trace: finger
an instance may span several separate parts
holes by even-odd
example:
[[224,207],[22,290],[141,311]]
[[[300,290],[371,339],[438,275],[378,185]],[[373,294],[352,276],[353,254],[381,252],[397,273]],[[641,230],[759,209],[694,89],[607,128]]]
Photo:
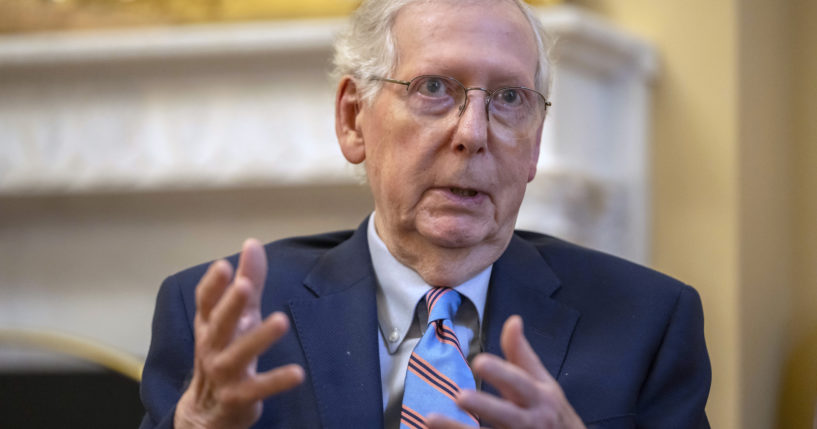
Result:
[[253,287],[253,292],[248,303],[250,308],[255,309],[260,308],[260,299],[264,286],[267,273],[267,257],[262,245],[257,239],[249,238],[243,244],[236,273],[236,277],[244,277],[248,279]]
[[246,334],[239,337],[222,353],[216,359],[216,367],[231,367],[241,371],[258,356],[281,338],[289,330],[289,322],[286,316],[280,312],[276,312],[268,317],[256,328]]
[[524,335],[522,318],[517,315],[513,315],[506,320],[503,327],[500,342],[502,350],[508,361],[518,366],[535,378],[540,381],[547,382],[554,382],[553,378],[541,362],[538,356],[530,345]]
[[426,425],[428,429],[471,429],[472,427],[456,421],[439,414],[430,414],[426,420]]
[[305,373],[303,368],[297,364],[289,364],[257,375],[260,397],[264,398],[273,395],[289,390],[301,384],[305,379]]
[[251,286],[246,278],[241,277],[237,277],[232,285],[227,291],[222,299],[218,302],[211,315],[208,333],[208,341],[214,349],[221,349],[234,338],[237,325],[240,318],[245,308],[251,292]]
[[480,416],[481,421],[489,423],[497,427],[529,427],[526,421],[527,415],[523,409],[510,402],[486,393],[470,390],[464,390],[459,395],[456,402],[460,408]]
[[494,355],[483,353],[475,358],[472,363],[472,369],[476,375],[496,388],[502,397],[520,406],[526,407],[535,404],[541,396],[534,379],[522,369]]
[[302,367],[296,364],[288,364],[248,378],[219,392],[219,401],[229,406],[237,406],[256,402],[264,399],[269,396],[283,392],[292,388],[300,384],[305,378],[304,372]]
[[210,265],[196,287],[196,297],[197,313],[203,320],[207,321],[213,308],[222,296],[229,283],[232,276],[232,268],[229,263],[224,260],[217,260]]

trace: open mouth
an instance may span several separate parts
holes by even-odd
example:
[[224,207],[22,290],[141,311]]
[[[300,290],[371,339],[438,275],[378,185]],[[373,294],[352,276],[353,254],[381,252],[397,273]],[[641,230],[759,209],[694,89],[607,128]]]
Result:
[[467,189],[451,187],[450,189],[449,187],[450,192],[456,195],[464,197],[473,197],[477,195],[479,193],[476,191],[471,189]]

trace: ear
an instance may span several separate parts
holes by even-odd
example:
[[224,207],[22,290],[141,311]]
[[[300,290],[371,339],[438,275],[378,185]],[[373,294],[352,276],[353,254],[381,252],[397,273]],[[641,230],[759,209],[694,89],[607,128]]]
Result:
[[356,84],[354,80],[351,76],[344,76],[339,83],[337,91],[335,111],[335,126],[337,138],[342,152],[345,158],[352,164],[359,164],[365,160],[365,147],[361,124],[361,113],[362,101]]
[[532,181],[536,175],[537,169],[538,160],[540,152],[541,141],[542,137],[544,122],[540,126],[536,134],[536,139],[533,144],[529,167],[528,179],[528,183]]

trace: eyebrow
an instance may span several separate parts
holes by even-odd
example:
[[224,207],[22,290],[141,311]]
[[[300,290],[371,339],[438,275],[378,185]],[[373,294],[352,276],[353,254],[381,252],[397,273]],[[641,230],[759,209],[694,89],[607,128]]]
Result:
[[[524,80],[514,76],[509,75],[494,77],[488,82],[489,86],[483,83],[476,86],[491,90],[509,87],[525,87],[535,89],[535,77],[532,79],[530,84],[525,83]],[[428,70],[424,69],[420,72],[416,72],[410,76],[405,76],[404,80],[408,81],[416,77],[424,75],[434,75],[446,77],[452,77],[467,87],[476,87],[474,85],[468,84],[460,77],[457,74],[445,69],[444,67]]]

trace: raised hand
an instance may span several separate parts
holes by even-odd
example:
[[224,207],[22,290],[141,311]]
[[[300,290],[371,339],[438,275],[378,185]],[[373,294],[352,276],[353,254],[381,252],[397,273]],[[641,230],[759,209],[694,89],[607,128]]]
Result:
[[285,315],[277,311],[262,321],[260,303],[267,271],[266,255],[260,242],[249,238],[243,245],[235,277],[230,263],[223,260],[213,262],[196,287],[197,312],[195,318],[195,358],[193,375],[189,386],[179,401],[174,418],[174,425],[177,429],[192,428],[217,428],[221,429],[246,428],[258,420],[262,411],[262,399],[295,387],[304,380],[304,371],[299,365],[291,364],[260,373],[256,371],[258,355],[271,346],[289,330],[289,322]]
[[[470,390],[462,391],[457,399],[457,403],[461,408],[480,416],[481,420],[491,424],[497,428],[540,428],[563,429],[586,428],[566,399],[561,388],[542,364],[534,351],[524,337],[522,319],[518,316],[512,316],[504,324],[501,337],[501,347],[507,360],[485,353],[478,355],[472,363],[472,369],[476,375],[492,385],[501,393],[501,398],[485,393]],[[431,415],[427,421],[429,429],[459,429],[468,427],[438,415]]]

